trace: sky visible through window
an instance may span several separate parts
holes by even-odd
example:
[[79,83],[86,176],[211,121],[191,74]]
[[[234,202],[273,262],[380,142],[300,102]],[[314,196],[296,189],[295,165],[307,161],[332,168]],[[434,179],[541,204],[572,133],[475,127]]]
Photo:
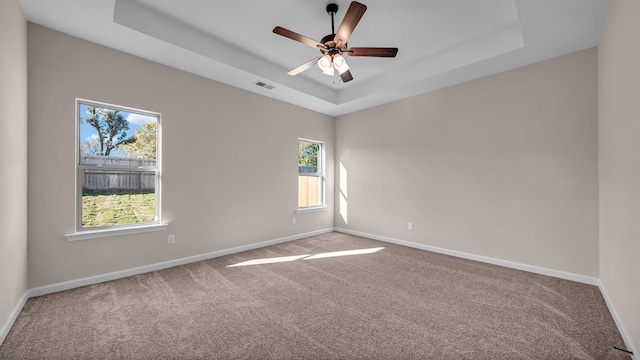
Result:
[[[126,132],[126,138],[134,135],[136,130],[145,124],[150,123],[157,122],[157,117],[148,115],[125,111],[117,109],[113,109],[105,106],[95,106],[98,107],[109,110],[118,110],[128,122],[129,128]],[[80,143],[99,139],[97,130],[85,121],[85,118],[90,115],[87,109],[91,104],[80,103]],[[111,152],[110,156],[115,157],[125,157],[128,155],[123,152],[121,148],[116,148]]]

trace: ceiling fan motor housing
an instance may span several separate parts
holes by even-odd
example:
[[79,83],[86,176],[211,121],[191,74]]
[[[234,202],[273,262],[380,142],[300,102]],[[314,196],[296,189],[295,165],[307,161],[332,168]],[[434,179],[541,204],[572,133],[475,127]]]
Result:
[[321,53],[325,54],[332,50],[335,46],[333,40],[335,36],[334,20],[334,16],[338,10],[338,5],[335,3],[329,3],[326,7],[327,13],[331,16],[332,34],[327,35],[322,38],[320,42],[328,47],[329,51],[325,49],[320,49]]
[[327,3],[326,10],[329,15],[331,15],[336,14],[338,10],[338,5],[334,3],[329,3],[328,5]]
[[330,34],[323,37],[320,42],[326,45],[329,41],[333,41],[335,35],[334,34]]

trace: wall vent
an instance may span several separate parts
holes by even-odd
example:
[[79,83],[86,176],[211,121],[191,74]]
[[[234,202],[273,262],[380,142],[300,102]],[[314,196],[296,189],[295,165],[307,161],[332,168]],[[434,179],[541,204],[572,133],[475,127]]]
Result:
[[262,87],[266,89],[270,90],[274,89],[274,86],[270,85],[260,81],[256,81],[258,82],[254,83],[258,86]]

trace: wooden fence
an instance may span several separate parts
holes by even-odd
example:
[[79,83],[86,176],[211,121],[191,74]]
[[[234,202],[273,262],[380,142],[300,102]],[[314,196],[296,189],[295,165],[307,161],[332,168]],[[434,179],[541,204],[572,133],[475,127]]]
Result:
[[[155,189],[155,171],[136,171],[118,170],[98,168],[85,169],[82,175],[83,189],[88,190],[130,190],[149,191]],[[156,159],[117,158],[100,156],[82,156],[81,160],[83,164],[90,164],[114,166],[141,167],[156,167]]]
[[[83,189],[96,191],[113,190],[136,190],[145,191],[155,189],[155,171],[138,171],[116,170],[97,168],[85,169],[82,175]],[[312,206],[321,205],[322,201],[320,187],[320,177],[316,176],[307,176],[301,175],[298,177],[299,201],[298,207]],[[156,159],[121,158],[98,156],[82,156],[81,160],[83,164],[135,167],[156,167]],[[315,173],[317,168],[312,166],[300,166],[299,171],[301,174],[310,173]]]
[[314,174],[316,173],[318,169],[317,166],[298,166],[299,172],[301,174]]

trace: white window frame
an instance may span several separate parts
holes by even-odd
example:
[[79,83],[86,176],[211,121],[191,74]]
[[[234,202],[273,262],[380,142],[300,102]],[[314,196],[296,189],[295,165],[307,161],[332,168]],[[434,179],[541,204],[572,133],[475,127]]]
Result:
[[[325,197],[326,193],[325,188],[326,183],[325,174],[325,143],[321,141],[304,138],[298,138],[298,148],[300,143],[301,142],[307,142],[319,145],[318,158],[317,160],[318,164],[316,173],[301,173],[298,169],[298,178],[301,176],[315,176],[319,178],[319,197],[321,201],[320,205],[304,206],[298,206],[296,212],[299,213],[317,211],[326,209],[326,201]],[[299,205],[300,188],[298,184],[297,194],[298,198],[297,200]]]
[[[162,117],[160,113],[80,98],[76,98],[75,105],[75,121],[76,125],[75,146],[75,169],[76,173],[75,180],[75,233],[65,235],[69,241],[82,240],[154,231],[166,230],[167,225],[161,223],[161,148],[161,123]],[[94,165],[81,163],[80,139],[80,109],[82,105],[94,106],[149,116],[157,118],[156,141],[156,167],[140,167],[121,165]],[[82,227],[82,209],[83,171],[91,169],[142,172],[155,172],[155,217],[154,221],[126,224],[122,224],[99,227]]]

